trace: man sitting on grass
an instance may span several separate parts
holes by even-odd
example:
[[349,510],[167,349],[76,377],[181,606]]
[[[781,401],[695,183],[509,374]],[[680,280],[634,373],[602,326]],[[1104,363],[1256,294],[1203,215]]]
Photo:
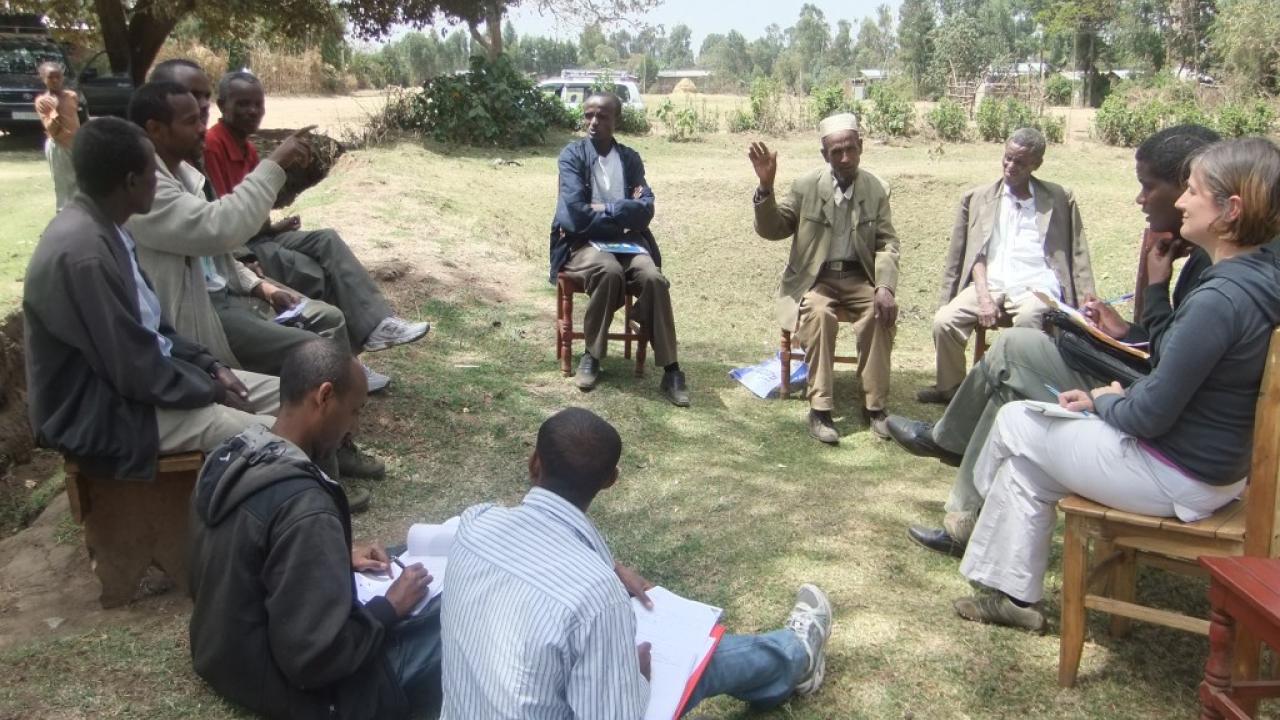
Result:
[[[442,717],[450,720],[512,718],[642,718],[648,702],[649,646],[636,646],[636,620],[628,594],[648,602],[644,590],[653,586],[613,559],[603,537],[585,513],[598,493],[616,483],[622,444],[616,429],[595,414],[581,408],[568,408],[542,423],[528,467],[532,487],[518,508],[479,505],[464,511],[449,559],[448,588],[442,604],[445,706]],[[826,643],[832,626],[832,611],[824,592],[809,583],[800,588],[786,627],[760,636],[724,635],[687,703],[686,710],[715,695],[727,694],[762,708],[778,705],[793,695],[813,694],[824,680]]]
[[410,612],[424,598],[432,578],[420,564],[409,565],[384,595],[362,605],[356,598],[352,571],[388,572],[389,557],[376,545],[353,546],[347,495],[314,462],[332,452],[353,429],[368,395],[363,372],[345,347],[330,340],[314,339],[292,351],[284,362],[280,390],[281,410],[272,428],[254,427],[228,440],[208,457],[193,494],[190,585],[194,603],[189,630],[194,670],[220,694],[270,718],[399,718],[438,697],[440,659],[439,602],[432,602],[416,616]]
[[256,423],[271,422],[278,403],[278,380],[273,377],[229,369],[201,345],[177,334],[162,317],[160,302],[138,264],[131,235],[123,227],[130,216],[149,212],[156,188],[156,155],[151,143],[135,125],[112,117],[87,122],[77,133],[72,153],[79,193],[50,221],[33,253],[25,276],[23,300],[29,416],[38,443],[74,457],[87,472],[119,478],[148,479],[154,477],[158,454],[213,449],[219,442]]

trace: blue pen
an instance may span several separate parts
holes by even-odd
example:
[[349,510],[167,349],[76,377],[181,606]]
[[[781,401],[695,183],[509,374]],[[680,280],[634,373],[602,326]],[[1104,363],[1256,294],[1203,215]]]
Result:
[[1103,301],[1104,304],[1110,306],[1130,301],[1135,298],[1135,292],[1130,292],[1125,294]]
[[[1062,393],[1056,388],[1048,384],[1044,384],[1044,387],[1055,396],[1056,399]],[[1087,416],[1092,414],[1089,411],[1085,410],[1076,411]]]

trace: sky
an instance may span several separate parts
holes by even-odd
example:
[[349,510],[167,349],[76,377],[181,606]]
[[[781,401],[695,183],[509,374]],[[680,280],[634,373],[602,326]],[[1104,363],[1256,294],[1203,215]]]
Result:
[[[749,41],[763,35],[767,26],[775,23],[784,29],[794,24],[805,0],[667,0],[638,20],[643,23],[662,26],[669,30],[673,25],[684,23],[692,29],[692,50],[696,55],[706,34],[738,30]],[[539,15],[534,0],[528,0],[507,16],[520,35],[540,35],[577,40],[582,27],[565,25],[552,16]],[[856,27],[864,16],[874,16],[876,6],[887,2],[894,11],[895,19],[900,0],[806,0],[822,9],[833,31],[838,20],[849,19]],[[606,33],[620,28],[608,28]]]

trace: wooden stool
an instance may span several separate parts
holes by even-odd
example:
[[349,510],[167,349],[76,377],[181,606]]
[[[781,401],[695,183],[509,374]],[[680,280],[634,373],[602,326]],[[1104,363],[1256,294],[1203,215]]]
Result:
[[[564,376],[572,376],[572,345],[574,340],[585,339],[585,333],[574,331],[573,308],[573,295],[579,293],[585,294],[585,289],[579,281],[563,272],[557,276],[556,353]],[[634,294],[625,291],[624,310],[624,327],[621,333],[609,333],[606,337],[610,340],[622,340],[624,344],[624,358],[631,359],[633,341],[637,344],[635,377],[643,377],[649,336],[634,322],[632,315]]]
[[204,458],[203,453],[195,452],[161,457],[158,461],[156,478],[151,481],[121,480],[83,475],[75,461],[67,460],[65,464],[66,489],[73,519],[85,527],[85,540],[93,568],[102,585],[101,604],[105,609],[129,603],[148,567],[154,562],[185,592],[187,585],[186,559],[191,494]]
[[[789,399],[790,390],[791,360],[796,359],[803,360],[804,356],[803,351],[792,349],[792,332],[783,328],[781,332],[780,354],[781,372],[780,399]],[[858,365],[858,356],[854,355],[836,355],[833,359],[834,363],[840,363]],[[837,322],[853,322],[854,318],[841,308],[836,311]]]
[[1237,630],[1243,629],[1251,636],[1262,640],[1275,651],[1280,650],[1280,562],[1267,558],[1245,557],[1201,557],[1200,564],[1210,572],[1211,580],[1209,594],[1211,606],[1209,628],[1210,654],[1206,664],[1205,677],[1199,688],[1202,720],[1246,719],[1255,714],[1258,699],[1280,697],[1280,682],[1251,680],[1233,681],[1232,674]]

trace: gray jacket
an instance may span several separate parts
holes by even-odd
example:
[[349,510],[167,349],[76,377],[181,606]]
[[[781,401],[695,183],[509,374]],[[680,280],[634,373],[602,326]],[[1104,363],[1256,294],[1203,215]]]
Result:
[[203,346],[180,337],[163,320],[159,330],[174,343],[170,358],[163,357],[154,334],[141,323],[136,284],[129,257],[114,225],[89,197],[79,193],[57,214],[44,231],[28,265],[24,285],[25,342],[29,416],[38,444],[70,454],[89,472],[131,479],[152,479],[159,448],[155,408],[200,408],[220,400],[223,389],[209,374],[216,360]]

